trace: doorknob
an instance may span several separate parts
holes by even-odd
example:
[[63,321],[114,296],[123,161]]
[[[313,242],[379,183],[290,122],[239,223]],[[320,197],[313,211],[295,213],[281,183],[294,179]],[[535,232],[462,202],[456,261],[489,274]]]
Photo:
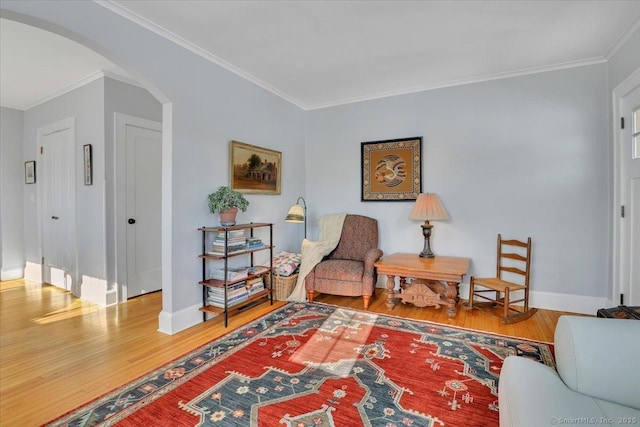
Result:
[[58,220],[60,218],[56,216],[54,216],[50,217],[54,220]]
[[132,218],[129,218],[128,221],[129,224],[135,224],[136,222],[136,220]]

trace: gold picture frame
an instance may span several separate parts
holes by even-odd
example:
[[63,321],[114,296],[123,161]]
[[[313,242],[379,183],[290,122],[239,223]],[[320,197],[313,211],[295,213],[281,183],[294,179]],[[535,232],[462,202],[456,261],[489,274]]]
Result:
[[421,155],[422,137],[414,137],[399,139],[365,142],[361,143],[362,162],[361,166],[362,182],[361,201],[407,201],[416,200],[422,190],[421,173],[422,156]]
[[231,141],[230,148],[229,180],[231,189],[241,193],[252,194],[266,194],[277,195],[281,194],[281,176],[282,152],[252,145],[236,141]]

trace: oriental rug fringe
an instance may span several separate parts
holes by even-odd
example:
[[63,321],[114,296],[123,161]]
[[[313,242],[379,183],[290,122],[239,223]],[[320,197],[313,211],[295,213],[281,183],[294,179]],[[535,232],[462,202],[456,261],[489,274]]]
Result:
[[498,426],[498,396],[499,376],[503,360],[510,355],[525,356],[555,368],[551,345],[420,321],[320,304],[291,303],[210,343],[48,424],[52,426],[279,426],[347,426]]

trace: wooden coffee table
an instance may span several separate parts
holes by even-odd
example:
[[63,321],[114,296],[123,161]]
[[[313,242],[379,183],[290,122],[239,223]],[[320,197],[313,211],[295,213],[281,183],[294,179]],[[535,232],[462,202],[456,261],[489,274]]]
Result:
[[[396,253],[377,261],[375,265],[378,274],[385,274],[387,278],[387,306],[390,310],[394,308],[397,299],[402,298],[402,285],[406,283],[407,277],[447,283],[445,292],[447,307],[447,314],[449,318],[455,317],[458,298],[459,285],[468,270],[471,261],[467,258],[438,256],[433,258],[421,258],[416,254]],[[398,292],[394,290],[396,276],[400,278],[401,288]]]

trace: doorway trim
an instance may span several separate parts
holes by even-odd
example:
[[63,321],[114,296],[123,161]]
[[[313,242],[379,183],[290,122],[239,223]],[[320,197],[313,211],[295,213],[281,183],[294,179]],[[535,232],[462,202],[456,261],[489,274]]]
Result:
[[115,248],[116,252],[115,261],[115,273],[118,296],[118,302],[123,302],[127,301],[128,290],[127,287],[127,228],[125,225],[127,219],[126,204],[126,160],[126,126],[133,126],[155,130],[163,133],[162,139],[164,142],[164,135],[162,127],[162,123],[129,115],[122,113],[114,112],[114,137],[115,157],[114,161],[115,201]]
[[620,282],[622,264],[621,243],[620,235],[622,227],[620,214],[621,198],[621,184],[620,180],[621,168],[621,158],[622,130],[620,126],[620,119],[621,115],[620,106],[622,99],[632,92],[636,87],[640,86],[640,67],[628,77],[613,90],[612,96],[613,100],[612,103],[613,151],[613,183],[614,191],[612,212],[613,210],[612,261],[612,290],[611,299],[614,305],[619,304],[621,293],[627,292],[627,298],[629,289],[623,289]]

